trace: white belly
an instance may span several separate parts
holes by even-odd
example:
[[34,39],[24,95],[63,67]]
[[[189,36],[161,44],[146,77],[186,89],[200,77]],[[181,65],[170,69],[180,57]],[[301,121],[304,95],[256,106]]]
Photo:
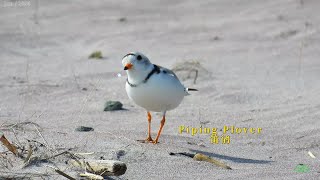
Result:
[[171,110],[177,107],[181,102],[186,94],[185,95],[184,86],[175,77],[165,74],[155,74],[145,83],[140,84],[136,87],[132,87],[126,82],[126,90],[129,97],[131,99],[138,105],[146,109],[147,111],[162,112]]

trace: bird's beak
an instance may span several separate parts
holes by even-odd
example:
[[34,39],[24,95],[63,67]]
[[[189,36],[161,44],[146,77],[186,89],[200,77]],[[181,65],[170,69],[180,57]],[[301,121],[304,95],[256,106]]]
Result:
[[128,70],[132,68],[133,64],[129,63],[125,65],[124,70]]

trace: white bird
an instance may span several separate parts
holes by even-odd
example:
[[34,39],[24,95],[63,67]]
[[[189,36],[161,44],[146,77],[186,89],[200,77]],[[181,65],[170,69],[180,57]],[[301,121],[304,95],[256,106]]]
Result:
[[[127,73],[128,77],[126,83],[126,91],[130,99],[134,101],[138,105],[142,107],[147,110],[148,124],[148,135],[145,142],[151,142],[157,144],[165,122],[165,118],[166,112],[175,108],[180,104],[184,97],[184,96],[189,95],[188,91],[198,91],[195,89],[189,88],[185,88],[181,83],[175,73],[170,70],[160,66],[151,63],[147,57],[141,53],[137,52],[131,52],[124,56],[122,60],[122,63]],[[162,118],[159,130],[155,140],[151,139],[151,116],[150,111],[157,112],[162,112],[163,117]]]

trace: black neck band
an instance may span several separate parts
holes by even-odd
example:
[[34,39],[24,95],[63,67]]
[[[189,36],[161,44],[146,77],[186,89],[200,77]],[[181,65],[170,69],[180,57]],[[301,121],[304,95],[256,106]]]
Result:
[[157,65],[153,64],[154,66],[153,70],[152,70],[142,82],[138,84],[133,84],[129,82],[128,77],[127,79],[127,83],[132,87],[136,87],[142,83],[146,83],[153,74],[155,73],[159,74],[160,73],[160,69]]

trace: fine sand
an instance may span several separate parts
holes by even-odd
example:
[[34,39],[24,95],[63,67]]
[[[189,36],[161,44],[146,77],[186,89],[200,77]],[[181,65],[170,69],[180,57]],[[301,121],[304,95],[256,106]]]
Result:
[[[84,158],[120,160],[128,165],[125,175],[108,179],[312,179],[318,179],[320,175],[320,26],[320,0],[276,0],[272,1],[252,0],[154,1],[132,1],[126,0],[94,1],[78,0],[71,1],[1,0],[0,8],[0,129],[10,142],[16,145],[27,143],[27,139],[43,143],[44,152],[58,153],[67,150],[74,153],[92,153]],[[194,72],[188,79],[188,72],[176,72],[185,86],[200,89],[186,97],[179,107],[167,113],[167,120],[158,145],[136,142],[146,137],[147,129],[146,111],[129,100],[124,89],[126,78],[121,62],[122,56],[131,51],[140,51],[150,58],[153,63],[173,69],[176,63],[195,61],[200,63],[196,84],[193,83]],[[19,158],[13,157],[4,145],[0,145],[0,177],[20,177],[28,174],[33,179],[31,174],[47,174],[44,179],[65,179],[49,167],[55,167],[76,178],[79,173],[65,163],[67,157],[58,157],[50,162],[39,162],[23,168]],[[227,170],[206,162],[195,161],[187,156],[170,156],[169,152],[203,153],[230,166],[233,170]],[[230,144],[211,143],[210,134],[200,133],[200,128],[216,128],[219,139],[223,134],[224,125],[229,127]],[[104,112],[104,103],[109,100],[121,101],[125,110]],[[161,114],[153,113],[152,136],[155,137],[161,120]],[[104,59],[88,59],[89,54],[97,50],[102,52]],[[74,131],[79,126],[91,126],[95,131],[85,132]],[[178,133],[181,126],[189,127],[189,132]],[[198,128],[198,133],[192,135],[192,128]],[[237,129],[232,135],[231,126],[243,129]],[[18,123],[20,128],[11,125]],[[309,151],[316,157],[311,157]]]

